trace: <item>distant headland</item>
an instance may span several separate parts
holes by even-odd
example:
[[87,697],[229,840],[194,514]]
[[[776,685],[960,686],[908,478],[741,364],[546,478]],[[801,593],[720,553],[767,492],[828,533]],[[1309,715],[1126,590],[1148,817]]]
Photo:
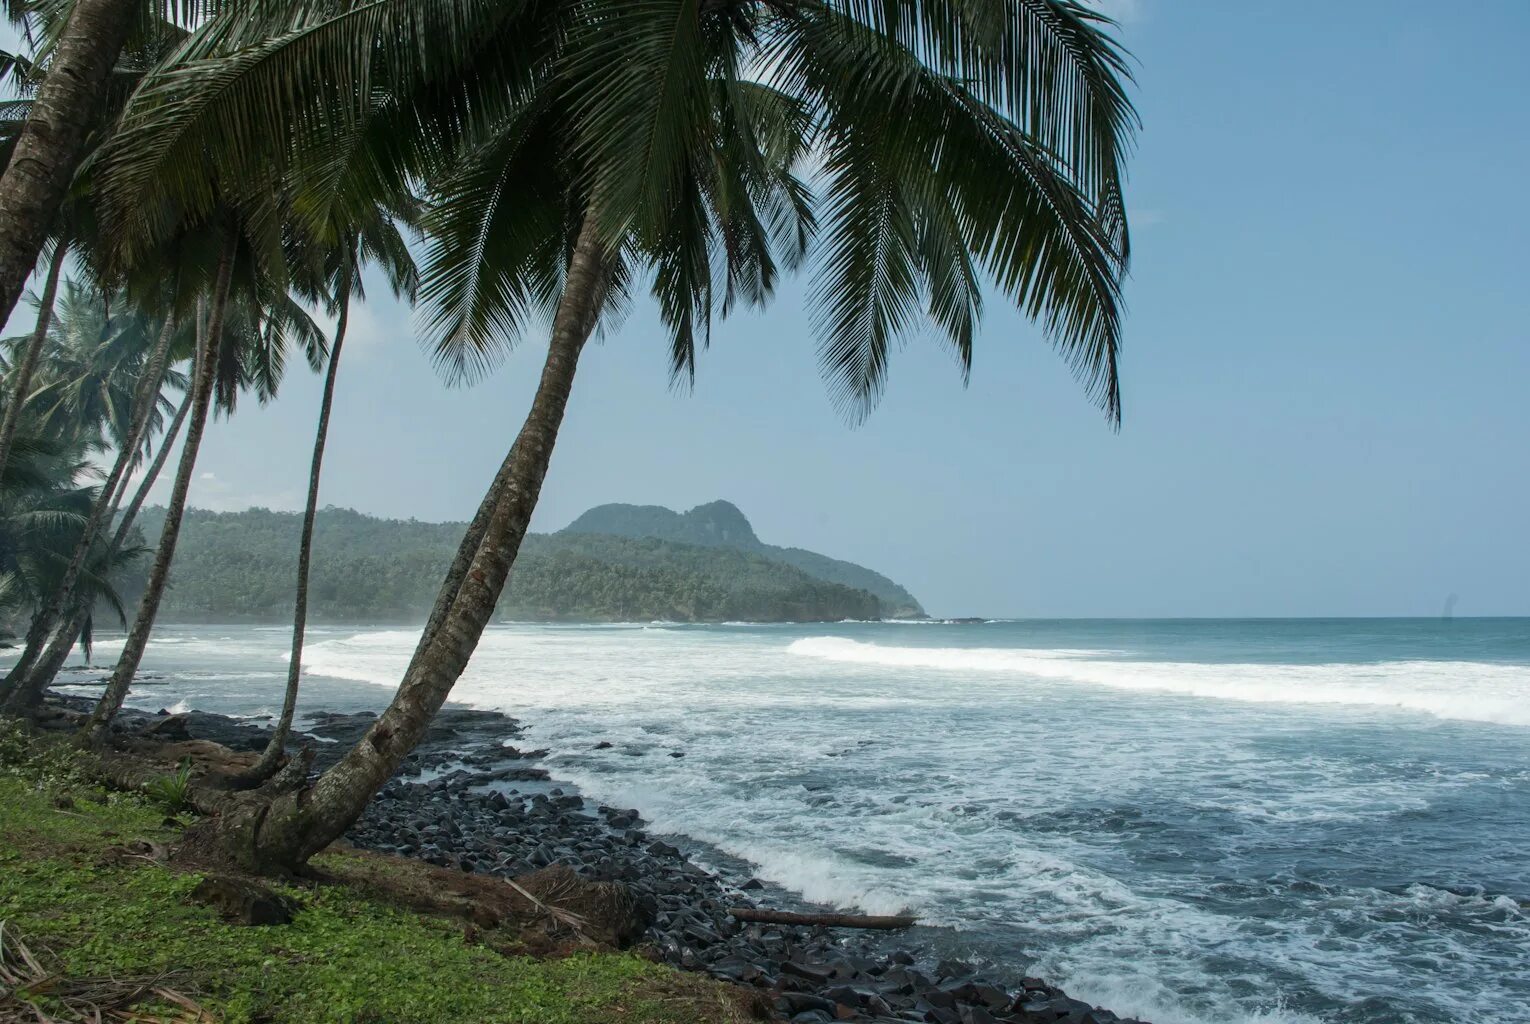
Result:
[[[560,532],[528,535],[498,609],[500,619],[543,621],[752,621],[775,622],[924,617],[923,607],[905,588],[869,568],[807,550],[763,544],[742,511],[727,501],[714,501],[683,513],[657,506],[607,504],[590,509]],[[415,622],[426,617],[465,524],[382,519],[348,509],[326,508],[317,513],[309,613],[319,622]],[[283,622],[290,617],[300,515],[261,509],[222,513],[193,509],[186,514],[164,609],[167,622]],[[144,536],[157,536],[164,510],[152,507],[142,514]],[[123,588],[132,594],[139,580]]]

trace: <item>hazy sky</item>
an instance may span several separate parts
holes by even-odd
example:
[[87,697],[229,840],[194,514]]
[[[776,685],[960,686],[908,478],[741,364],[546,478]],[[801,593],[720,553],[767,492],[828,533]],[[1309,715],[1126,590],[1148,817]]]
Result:
[[[1135,262],[1127,293],[1124,428],[1115,434],[1033,327],[992,299],[967,390],[945,350],[915,339],[894,363],[887,397],[867,424],[852,430],[835,414],[817,374],[801,281],[784,288],[768,315],[721,324],[689,395],[669,389],[663,337],[647,305],[585,357],[534,528],[556,530],[593,503],[623,501],[687,507],[722,496],[742,506],[765,541],[806,547],[871,565],[905,584],[936,614],[1084,616],[1437,614],[1453,592],[1459,614],[1530,614],[1530,419],[1525,237],[1530,233],[1529,3],[1501,0],[1450,13],[1425,2],[1238,3],[1143,0],[1112,4],[1139,65],[1135,95],[1145,125],[1130,173]],[[380,299],[355,314],[338,396],[322,501],[382,515],[436,520],[468,517],[522,418],[542,354],[532,338],[492,378],[467,391],[443,388],[413,339],[408,311]],[[192,502],[205,508],[299,507],[319,381],[295,370],[271,407],[249,405],[208,432]]]

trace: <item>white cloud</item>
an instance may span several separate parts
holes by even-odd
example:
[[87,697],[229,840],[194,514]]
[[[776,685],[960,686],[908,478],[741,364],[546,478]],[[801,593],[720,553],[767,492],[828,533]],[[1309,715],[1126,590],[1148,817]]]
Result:
[[[302,508],[303,495],[296,490],[288,489],[270,492],[247,491],[225,481],[212,471],[205,471],[198,474],[190,490],[188,504],[192,507],[213,511],[237,511],[253,507],[260,507],[285,511],[296,511]],[[150,490],[146,504],[163,505],[168,502],[173,483],[173,467],[168,467]],[[130,488],[136,490],[142,478],[141,470],[130,480]]]

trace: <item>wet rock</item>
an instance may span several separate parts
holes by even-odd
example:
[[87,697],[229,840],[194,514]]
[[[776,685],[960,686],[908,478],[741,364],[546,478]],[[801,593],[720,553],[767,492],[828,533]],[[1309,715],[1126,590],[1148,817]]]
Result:
[[831,999],[808,993],[784,993],[777,1001],[778,1008],[787,1013],[796,1014],[811,1011],[818,1011],[829,1015],[828,1019],[832,1019],[835,1011],[835,1004]]
[[170,715],[162,710],[167,716],[148,726],[144,731],[144,735],[167,741],[185,741],[193,738],[188,728],[187,716],[183,714]]
[[829,982],[832,977],[832,971],[825,967],[817,965],[800,963],[788,960],[781,964],[782,972],[808,981],[815,982],[821,985]]
[[973,974],[973,967],[966,962],[953,960],[942,960],[937,965],[935,971],[937,977],[943,980],[954,978],[967,978]]
[[[783,1019],[821,1022],[847,1019],[868,1024],[1117,1024],[1115,1015],[1069,998],[1040,979],[1028,977],[1011,993],[960,960],[941,961],[932,972],[920,969],[918,951],[889,949],[873,937],[816,929],[740,924],[726,912],[768,886],[757,878],[719,880],[687,859],[679,848],[645,834],[638,810],[589,805],[566,783],[546,789],[551,773],[526,764],[548,752],[517,749],[506,742],[520,727],[500,714],[445,708],[425,738],[347,838],[358,846],[396,851],[448,867],[518,879],[557,879],[562,899],[590,900],[596,925],[615,945],[646,941],[662,960],[755,988],[785,1002],[777,1007]],[[321,767],[337,758],[375,722],[372,716],[313,716],[314,730],[337,742],[318,746]],[[211,715],[205,724],[193,712],[188,732],[227,745],[264,741],[268,731]],[[654,749],[602,741],[594,748],[638,756]],[[123,713],[138,728],[178,717]],[[539,793],[518,793],[515,783],[528,783]],[[683,757],[683,750],[653,751]]]

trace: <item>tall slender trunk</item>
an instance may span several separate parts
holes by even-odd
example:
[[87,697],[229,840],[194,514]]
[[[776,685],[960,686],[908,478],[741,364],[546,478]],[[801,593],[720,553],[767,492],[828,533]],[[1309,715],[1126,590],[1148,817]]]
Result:
[[15,370],[14,383],[0,428],[0,474],[5,469],[23,408],[30,393],[31,383],[43,349],[51,322],[59,283],[68,248],[67,242],[61,241],[56,245],[45,282],[35,328],[21,361]]
[[205,336],[199,339],[193,378],[193,399],[184,442],[155,557],[139,607],[108,685],[82,732],[86,738],[92,736],[118,712],[128,692],[147,645],[167,581],[199,449],[213,395],[224,316],[229,298],[236,244],[232,235],[219,258],[215,280],[214,293]]
[[34,615],[29,625],[23,646],[23,652],[20,659],[0,682],[0,706],[6,705],[30,666],[36,659],[48,637],[39,615]]
[[76,0],[0,183],[0,323],[10,316],[85,152],[89,135],[96,122],[108,76],[122,48],[136,7],[136,0]]
[[135,520],[165,464],[169,454],[186,418],[194,397],[192,392],[188,390],[176,412],[169,427],[160,442],[158,450],[134,496],[121,517],[111,543],[112,554],[119,551],[124,543]]
[[276,727],[260,759],[244,777],[250,782],[264,781],[274,775],[280,763],[290,731],[299,690],[306,623],[312,542],[318,502],[322,466],[337,374],[348,322],[349,292],[347,288],[342,298],[323,388],[310,468],[310,476],[300,540],[292,641],[284,701]]
[[498,601],[534,510],[562,421],[580,355],[597,319],[604,281],[605,260],[595,218],[587,217],[575,246],[554,321],[547,356],[532,407],[489,492],[496,494],[477,544],[460,579],[449,573],[438,602],[451,601],[442,615],[434,615],[390,705],[358,743],[310,789],[283,795],[264,809],[250,812],[226,824],[226,840],[233,856],[261,869],[294,869],[346,831],[419,740],[465,668]]
[[[113,511],[119,483],[136,453],[152,414],[166,367],[170,345],[174,332],[174,316],[166,319],[135,393],[133,414],[126,437],[122,439],[116,459],[84,526],[60,585],[44,611],[45,622],[50,630],[64,619],[67,611],[82,603],[88,616],[89,601],[77,602],[77,587],[99,533]],[[66,659],[79,633],[78,627],[66,621],[35,666],[29,668],[7,702],[15,709],[35,705]]]
[[[165,463],[170,449],[178,435],[192,402],[192,394],[188,391],[161,442],[159,450],[128,508],[123,513],[117,528],[106,550],[104,558],[108,563],[120,551],[130,531],[132,524]],[[72,644],[57,650],[53,644],[48,649],[48,657],[33,670],[47,680],[55,678],[72,648]],[[79,638],[92,613],[92,602],[77,599],[65,631],[68,636]]]

